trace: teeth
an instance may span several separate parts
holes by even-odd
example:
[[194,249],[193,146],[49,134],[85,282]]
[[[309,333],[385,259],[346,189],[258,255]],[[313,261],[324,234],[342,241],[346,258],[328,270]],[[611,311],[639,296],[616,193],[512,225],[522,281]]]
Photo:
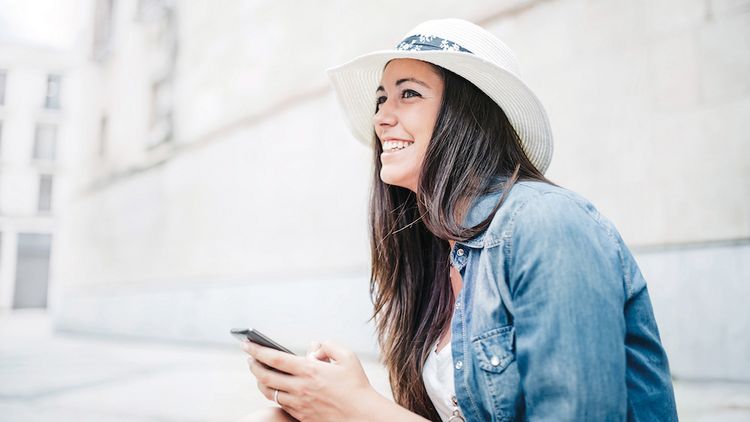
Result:
[[386,151],[391,151],[404,149],[412,145],[413,143],[414,142],[396,141],[387,141],[383,143],[383,150]]

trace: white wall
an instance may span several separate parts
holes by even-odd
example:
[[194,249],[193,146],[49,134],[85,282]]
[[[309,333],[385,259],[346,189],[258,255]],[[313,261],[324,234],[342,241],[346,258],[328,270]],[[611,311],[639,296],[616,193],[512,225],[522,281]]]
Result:
[[[736,298],[750,295],[744,261],[750,230],[750,174],[746,118],[750,105],[749,2],[685,1],[589,2],[563,1],[475,2],[456,8],[454,2],[391,2],[364,3],[324,2],[270,2],[178,3],[178,52],[175,75],[175,141],[152,150],[144,147],[148,133],[148,93],[153,51],[145,27],[134,18],[133,4],[121,2],[111,57],[101,65],[92,64],[84,69],[96,92],[86,91],[90,129],[104,110],[110,115],[110,154],[97,160],[95,135],[87,137],[78,157],[85,157],[70,212],[62,222],[60,254],[56,260],[55,310],[59,329],[221,342],[228,325],[255,325],[298,347],[327,332],[361,351],[375,351],[365,321],[370,312],[367,296],[368,248],[366,214],[370,156],[348,133],[324,75],[324,69],[371,50],[394,46],[402,34],[424,19],[451,16],[475,20],[503,38],[518,54],[527,81],[548,108],[557,142],[549,177],[591,199],[612,219],[637,253],[649,282],[664,340],[677,376],[750,378],[750,363],[737,352],[750,349],[748,335],[701,335],[722,326],[726,333],[747,333],[750,318]],[[727,317],[699,318],[702,301],[726,304]],[[702,286],[701,274],[715,274],[717,286],[700,297],[682,294]],[[353,288],[351,302],[336,294]],[[684,320],[698,329],[684,330]]]

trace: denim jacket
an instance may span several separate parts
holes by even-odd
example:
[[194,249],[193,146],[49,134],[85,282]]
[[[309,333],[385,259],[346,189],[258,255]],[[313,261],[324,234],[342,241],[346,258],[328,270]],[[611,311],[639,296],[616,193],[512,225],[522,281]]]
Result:
[[[586,200],[572,192],[543,182],[517,182],[486,230],[468,241],[456,243],[450,253],[451,264],[458,269],[463,279],[463,286],[457,299],[451,324],[455,390],[458,403],[467,422],[504,421],[675,421],[677,416],[667,357],[661,344],[645,281],[633,257],[613,225]],[[464,226],[474,226],[486,218],[499,200],[500,192],[482,196],[474,202],[464,221]]]

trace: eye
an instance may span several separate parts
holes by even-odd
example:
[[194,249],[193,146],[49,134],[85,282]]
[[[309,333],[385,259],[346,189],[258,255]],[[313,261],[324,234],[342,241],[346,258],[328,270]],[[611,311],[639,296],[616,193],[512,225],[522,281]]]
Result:
[[417,97],[421,97],[421,94],[415,91],[410,89],[407,89],[402,92],[402,98],[408,98]]
[[376,100],[376,105],[375,112],[377,113],[379,110],[380,105],[382,105],[387,99],[387,97],[385,96],[378,96]]

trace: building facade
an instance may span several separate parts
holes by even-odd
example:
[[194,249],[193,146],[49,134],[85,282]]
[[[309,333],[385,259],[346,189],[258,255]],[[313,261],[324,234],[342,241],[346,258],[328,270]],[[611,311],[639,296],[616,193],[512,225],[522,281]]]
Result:
[[475,21],[501,37],[518,54],[526,80],[547,107],[556,139],[554,159],[547,175],[554,181],[591,199],[618,227],[635,253],[647,280],[674,374],[683,378],[750,379],[750,316],[744,303],[750,292],[750,145],[748,141],[750,105],[750,9],[747,2],[688,0],[676,7],[674,2],[476,1],[456,9],[454,2],[368,2],[346,7],[340,2],[175,2],[163,1],[115,2],[91,1],[92,37],[81,45],[92,58],[79,72],[86,85],[85,124],[72,176],[75,191],[59,231],[59,251],[53,258],[52,309],[58,329],[199,342],[232,342],[227,330],[235,326],[254,326],[293,347],[304,347],[309,340],[330,338],[363,353],[376,353],[368,288],[369,251],[366,215],[372,155],[351,138],[323,70],[365,52],[396,45],[401,35],[424,19],[452,16]]
[[50,266],[58,214],[66,186],[64,161],[66,144],[70,142],[65,77],[70,67],[70,56],[61,51],[15,43],[0,44],[0,310],[47,307]]

